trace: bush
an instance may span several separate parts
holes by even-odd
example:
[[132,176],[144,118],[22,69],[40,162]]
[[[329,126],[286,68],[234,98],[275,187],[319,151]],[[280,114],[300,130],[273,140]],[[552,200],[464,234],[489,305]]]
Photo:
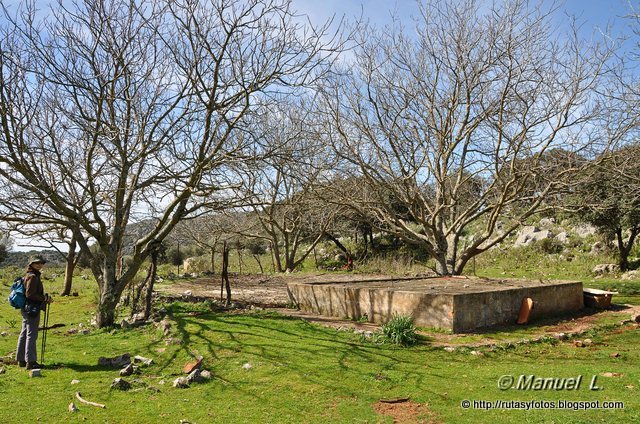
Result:
[[382,332],[385,338],[392,343],[403,346],[410,346],[416,344],[418,340],[417,338],[416,329],[413,323],[413,319],[408,316],[396,315],[382,326]]
[[549,254],[556,254],[561,253],[564,249],[564,245],[558,240],[554,238],[546,238],[548,239],[543,239],[535,243],[536,247],[543,252]]

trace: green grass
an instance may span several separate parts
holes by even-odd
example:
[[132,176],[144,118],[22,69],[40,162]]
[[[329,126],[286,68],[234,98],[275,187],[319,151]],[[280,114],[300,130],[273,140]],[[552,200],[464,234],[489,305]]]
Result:
[[[50,331],[47,344],[47,364],[54,368],[44,370],[42,379],[29,379],[25,370],[6,365],[6,374],[0,376],[0,415],[3,423],[43,422],[176,423],[183,419],[193,423],[217,422],[338,423],[392,422],[391,418],[376,415],[371,405],[382,398],[408,397],[417,402],[426,403],[440,422],[505,422],[518,421],[530,423],[639,422],[640,355],[636,330],[615,333],[608,330],[589,334],[596,344],[587,348],[576,348],[570,342],[529,344],[496,351],[482,350],[485,356],[472,356],[467,348],[451,353],[424,343],[409,349],[361,341],[355,334],[318,326],[272,313],[248,314],[228,314],[208,312],[205,305],[173,304],[168,309],[174,324],[174,336],[184,340],[184,344],[167,346],[160,331],[152,327],[126,330],[93,330],[89,335],[64,335],[65,331],[89,320],[94,310],[94,282],[75,281],[80,297],[58,298],[51,310],[50,323],[65,323],[66,327]],[[619,400],[625,402],[626,410],[556,411],[488,411],[463,409],[459,404],[464,400]],[[533,374],[546,377],[570,377],[582,374],[586,380],[606,372],[623,373],[620,377],[597,379],[602,391],[589,391],[585,382],[579,392],[545,392],[499,391],[497,380],[504,374]],[[114,356],[125,352],[153,358],[155,363],[144,369],[139,379],[161,391],[116,392],[108,389],[118,371],[97,367],[98,356]],[[195,355],[203,355],[205,365],[216,377],[211,381],[185,389],[174,389],[170,384],[181,372],[181,367]],[[10,328],[6,321],[17,317],[17,313],[4,302],[0,306],[0,328],[10,334],[0,338],[0,354],[8,354],[14,349],[19,328]],[[108,405],[104,410],[81,404],[73,399],[77,390],[87,399]],[[62,281],[44,281],[49,291],[59,291]],[[80,409],[76,414],[67,413],[67,406],[73,400]],[[0,286],[0,296],[4,299],[9,287]],[[611,352],[620,352],[620,358],[610,358]],[[250,371],[241,367],[247,362],[252,364]],[[70,385],[72,379],[81,380],[79,385]]]

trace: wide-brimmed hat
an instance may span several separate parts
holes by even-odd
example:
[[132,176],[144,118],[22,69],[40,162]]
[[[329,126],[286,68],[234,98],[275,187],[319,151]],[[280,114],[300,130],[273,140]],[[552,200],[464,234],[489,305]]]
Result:
[[29,265],[36,264],[34,263],[46,264],[47,262],[42,256],[38,255],[34,255],[29,257]]

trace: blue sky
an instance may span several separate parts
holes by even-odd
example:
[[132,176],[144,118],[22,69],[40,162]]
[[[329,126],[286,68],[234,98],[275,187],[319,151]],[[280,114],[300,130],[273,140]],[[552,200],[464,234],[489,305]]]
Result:
[[[393,10],[403,20],[411,23],[411,16],[416,14],[418,9],[416,1],[412,0],[293,0],[294,7],[300,12],[308,15],[313,23],[319,24],[335,14],[338,18],[344,16],[350,18],[361,15],[375,25],[383,25],[390,22],[390,17]],[[625,33],[630,34],[628,26],[629,22],[623,17],[631,11],[629,4],[633,4],[640,9],[640,1],[616,0],[570,0],[560,1],[546,0],[542,3],[546,6],[559,6],[556,16],[559,26],[567,22],[566,15],[576,16],[583,25],[584,34],[598,34],[609,25],[613,25],[612,32],[617,35]],[[532,5],[537,4],[533,0]]]

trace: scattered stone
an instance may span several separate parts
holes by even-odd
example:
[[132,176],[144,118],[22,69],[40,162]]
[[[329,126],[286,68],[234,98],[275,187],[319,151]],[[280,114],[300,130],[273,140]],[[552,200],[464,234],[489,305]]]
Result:
[[604,372],[606,373],[602,373],[601,376],[610,378],[613,377],[620,377],[624,375],[623,373],[611,372]]
[[154,360],[137,355],[134,357],[134,362],[137,363],[141,363],[147,366],[152,365]]
[[145,321],[144,312],[140,312],[133,315],[132,320],[134,322]]
[[566,244],[569,243],[570,239],[568,233],[566,232],[561,232],[555,236],[555,239],[562,243],[562,244]]
[[630,389],[634,389],[635,387],[636,386],[629,384],[631,385],[625,385],[626,388]]
[[203,359],[204,358],[200,357],[197,360],[186,363],[183,368],[183,372],[186,374],[190,374],[192,372],[197,369],[200,369]]
[[588,339],[584,339],[583,343],[585,344],[583,345],[587,347],[592,345],[593,343],[593,341],[592,340],[587,338]]
[[635,280],[640,279],[640,272],[637,270],[631,270],[633,271],[628,271],[623,274],[622,273],[621,279],[624,280]]
[[552,334],[554,335],[552,337],[558,340],[564,340],[568,339],[568,336],[564,333],[561,332],[561,333]]
[[112,358],[100,357],[98,360],[98,365],[103,367],[120,368],[120,369],[130,364],[131,362],[131,358],[129,353],[125,353],[123,354]]
[[157,383],[160,385],[164,385],[166,383],[165,380],[161,380]]
[[[192,296],[192,291],[188,290],[183,293],[185,297],[186,296],[188,297]],[[185,277],[184,276],[182,277],[187,278],[189,277]]]
[[616,273],[620,271],[620,269],[619,265],[615,264],[598,264],[592,269],[592,273],[596,275],[603,275],[611,273]]
[[594,226],[587,224],[583,224],[573,228],[573,231],[578,237],[583,238],[596,234],[597,230]]
[[8,332],[4,331],[1,333],[0,332],[0,336],[5,337],[6,337],[10,334]]
[[539,222],[539,225],[542,227],[548,228],[556,224],[556,222],[555,218],[551,217],[544,217],[546,218],[542,218]]
[[70,384],[73,385],[79,384],[80,382],[80,380],[75,379],[73,380],[72,380]]
[[246,370],[249,370],[253,368],[253,366],[249,363],[245,363],[242,368]]
[[200,369],[194,369],[187,377],[187,382],[190,384],[195,383],[199,383],[203,381],[203,378],[201,377],[201,373]]
[[471,355],[476,356],[484,356],[484,354],[482,352],[473,350],[473,351],[470,352]]
[[4,374],[6,373],[6,369],[4,367],[0,367],[0,375]]
[[164,335],[168,335],[170,333],[172,325],[171,321],[166,318],[163,319],[163,320],[159,322],[158,327],[159,328],[163,330]]
[[119,375],[122,377],[129,376],[136,372],[138,369],[138,367],[130,363],[124,368],[120,370]]
[[83,335],[86,335],[90,334],[90,330],[88,329],[81,329],[79,333]]
[[74,403],[72,402],[71,402],[68,407],[68,411],[73,413],[78,411],[78,409]]
[[519,235],[514,244],[515,247],[527,246],[534,242],[550,238],[554,236],[552,232],[548,230],[540,230],[536,227],[532,226],[525,226],[519,231]]
[[186,377],[179,377],[175,379],[173,383],[173,387],[178,388],[185,388],[189,387],[188,381]]
[[200,373],[200,377],[205,380],[208,380],[212,378],[212,375],[210,371],[206,370],[202,370]]
[[456,351],[456,348],[451,346],[448,346],[443,349],[448,352],[452,352]]
[[128,390],[132,387],[130,383],[125,380],[121,378],[115,378],[111,386],[111,389],[115,389],[123,391],[127,391]]
[[39,369],[33,369],[29,371],[29,375],[31,378],[38,377],[42,377],[41,370]]
[[583,341],[579,340],[575,340],[573,343],[575,347],[585,347],[585,345]]
[[613,358],[617,358],[621,356],[619,352],[614,352],[610,354],[610,357]]

